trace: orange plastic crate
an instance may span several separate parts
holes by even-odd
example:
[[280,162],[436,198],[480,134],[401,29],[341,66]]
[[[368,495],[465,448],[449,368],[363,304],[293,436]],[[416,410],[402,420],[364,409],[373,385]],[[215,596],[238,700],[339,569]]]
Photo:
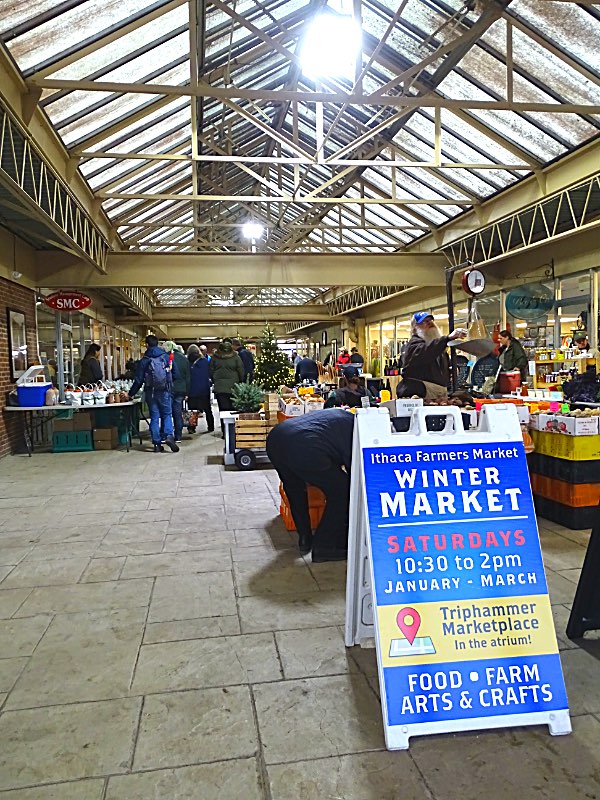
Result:
[[[324,507],[326,502],[325,496],[321,490],[308,484],[307,489],[309,508],[317,508]],[[289,505],[283,487],[282,483],[279,484],[279,492],[283,502]]]
[[572,507],[582,507],[597,506],[600,502],[600,484],[574,484],[532,473],[530,479],[533,493],[557,503]]
[[[285,501],[282,501],[280,508],[280,513],[287,531],[295,531],[296,527],[289,507]],[[324,506],[320,507],[309,508],[309,511],[311,526],[313,530],[318,526],[324,512]]]

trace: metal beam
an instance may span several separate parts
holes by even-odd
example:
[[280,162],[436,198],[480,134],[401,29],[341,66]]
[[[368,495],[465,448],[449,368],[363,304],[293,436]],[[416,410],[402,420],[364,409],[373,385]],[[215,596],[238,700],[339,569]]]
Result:
[[101,275],[81,261],[66,254],[46,253],[39,255],[37,261],[37,282],[42,287],[92,287],[105,288],[126,286],[155,287],[271,286],[292,287],[320,286],[395,285],[402,283],[425,286],[443,286],[446,258],[441,254],[407,255],[403,253],[367,255],[319,254],[270,254],[266,253],[244,254],[178,254],[111,253],[108,257],[106,274]]
[[[362,94],[338,92],[316,92],[281,90],[247,89],[236,87],[221,88],[200,82],[197,87],[165,84],[137,83],[122,83],[103,81],[51,79],[35,79],[27,83],[30,88],[69,90],[158,95],[182,97],[209,97],[229,101],[239,99],[278,102],[292,101],[310,103],[316,102],[365,106],[379,106],[408,109],[415,108],[469,109],[522,112],[526,113],[533,112],[569,114],[600,114],[600,105],[576,103],[512,102],[505,100],[451,99],[430,93],[419,96]],[[286,147],[293,144],[286,141]]]
[[[191,306],[155,307],[152,313],[152,323],[172,325],[177,324],[196,324],[237,322],[241,323],[275,321],[292,321],[303,320],[310,316],[311,319],[329,321],[336,317],[329,312],[327,305],[309,304],[305,305],[280,305]],[[134,323],[140,317],[131,317],[125,315],[118,318]]]
[[[169,337],[177,342],[184,341],[198,341],[219,339],[225,336],[235,336],[239,334],[246,339],[259,339],[266,324],[244,324],[243,322],[223,323],[216,322],[204,325],[193,325],[179,324],[167,326]],[[286,338],[285,326],[278,321],[268,321],[278,337]]]

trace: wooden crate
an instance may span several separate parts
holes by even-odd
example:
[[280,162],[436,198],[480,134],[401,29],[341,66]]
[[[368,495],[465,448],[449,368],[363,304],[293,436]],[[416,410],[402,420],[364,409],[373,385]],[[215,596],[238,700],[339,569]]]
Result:
[[241,419],[236,419],[235,426],[236,449],[265,449],[267,436],[272,427],[276,424],[276,420],[268,419],[249,420]]

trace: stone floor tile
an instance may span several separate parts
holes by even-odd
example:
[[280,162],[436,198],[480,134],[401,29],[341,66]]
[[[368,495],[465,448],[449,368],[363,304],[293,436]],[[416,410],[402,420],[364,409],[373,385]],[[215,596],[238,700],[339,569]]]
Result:
[[354,673],[348,675],[324,677],[257,685],[253,688],[260,734],[266,763],[271,764],[384,749],[384,741],[380,706],[362,674]]
[[141,648],[132,689],[136,694],[146,694],[170,690],[193,689],[273,681],[281,679],[281,672],[272,633],[218,637],[145,645]]
[[135,770],[184,765],[222,760],[253,757],[257,751],[258,745],[250,696],[249,687],[238,686],[225,690],[221,688],[153,695],[145,698],[133,766]]
[[20,589],[2,590],[0,587],[0,620],[11,618],[31,593],[32,589]]
[[287,531],[276,530],[271,533],[263,528],[243,528],[234,530],[236,544],[240,547],[244,548],[253,547],[258,545],[268,547],[274,550],[286,549],[296,545],[297,541],[297,536],[293,539]]
[[15,588],[71,585],[78,581],[89,562],[89,558],[70,558],[70,559],[46,561],[23,561],[13,569],[9,576],[0,583],[1,588]]
[[338,798],[345,800],[431,800],[432,797],[408,752],[372,752],[338,757],[323,758],[280,765],[269,765],[268,772],[272,800],[333,800]]
[[0,583],[16,568],[15,566],[7,565],[0,565]]
[[588,652],[580,648],[561,651],[561,657],[570,711],[572,716],[591,713],[600,713],[600,694],[598,690],[598,660],[600,656],[600,641],[587,642],[585,646],[593,652]]
[[158,554],[162,552],[164,545],[165,538],[162,534],[159,538],[144,541],[120,543],[102,541],[95,553],[95,557],[108,558],[114,558],[132,556]]
[[[57,528],[65,528],[61,533],[70,534],[72,530],[71,526],[80,530],[87,529],[90,534],[94,534],[97,529],[103,529],[118,524],[121,516],[121,512],[105,513],[89,513],[79,514],[69,519],[69,524],[64,526],[55,526]],[[48,524],[48,528],[55,527]],[[93,538],[91,535],[87,538]]]
[[600,793],[600,723],[591,716],[573,718],[573,731],[572,735],[551,737],[546,726],[517,728],[509,731],[484,731],[477,734],[450,735],[430,737],[415,737],[411,742],[410,751],[415,762],[426,777],[427,783],[435,798],[446,800],[481,800],[482,792],[492,800],[511,797],[540,800],[589,800]]
[[367,647],[355,646],[347,649],[348,654],[361,672],[367,676],[373,676],[377,679],[378,673],[376,650],[373,642],[373,647]]
[[556,573],[577,585],[581,575],[581,569],[567,569],[565,570],[561,570]]
[[77,526],[60,527],[56,528],[52,527],[44,529],[40,536],[40,544],[63,544],[85,542],[100,542],[108,532],[111,525],[107,523],[81,527]]
[[193,509],[183,510],[174,509],[172,514],[169,526],[169,533],[195,533],[207,536],[212,532],[228,529],[226,522],[224,513],[221,506],[213,506],[211,503],[211,510],[207,512],[206,508],[201,514]]
[[[260,508],[252,511],[251,521],[254,526],[262,526],[267,527],[276,522],[280,518],[278,509],[273,504],[272,509],[264,509]],[[249,520],[248,512],[244,513],[227,513],[225,517],[227,528],[231,530],[242,529],[248,524]],[[283,529],[283,523],[281,523],[281,529]]]
[[163,539],[168,527],[168,520],[162,520],[154,523],[130,522],[111,526],[104,540],[103,544],[114,544],[133,543],[141,541],[146,541],[163,537]]
[[2,709],[4,703],[8,695],[7,693],[0,693],[0,709]]
[[238,760],[140,773],[124,776],[110,777],[105,800],[149,800],[149,798],[162,798],[166,800],[200,800],[199,787],[201,787],[201,800],[262,800],[263,796],[256,760],[252,759],[238,759]]
[[122,569],[126,559],[125,557],[120,557],[106,558],[91,558],[88,566],[80,579],[80,583],[89,583],[111,581],[118,580],[121,574]]
[[337,593],[327,592],[305,593],[298,596],[279,595],[243,597],[239,598],[239,610],[242,632],[247,633],[274,630],[283,630],[303,628],[325,627],[344,623],[345,613],[345,598]]
[[168,507],[161,507],[163,508],[143,510],[131,510],[125,509],[121,516],[120,525],[141,524],[148,525],[152,529],[157,523],[162,522],[169,521],[172,513],[172,509]]
[[39,642],[49,627],[52,616],[42,615],[16,619],[0,620],[0,654],[5,658],[28,656],[32,655]]
[[552,611],[559,650],[570,649],[574,649],[579,648],[577,644],[569,639],[566,634],[566,630],[571,610],[564,605],[557,604],[559,605],[552,605]]
[[52,543],[48,544],[41,542],[35,545],[26,556],[24,561],[52,561],[79,558],[89,558],[93,555],[99,544],[99,540],[86,541],[69,543]]
[[104,779],[85,779],[79,781],[42,786],[25,789],[10,790],[2,794],[2,800],[102,800],[104,789]]
[[341,631],[335,627],[292,631],[282,631],[275,634],[278,648],[283,666],[284,676],[287,680],[306,677],[343,674],[357,669],[356,664],[348,657]]
[[233,532],[225,530],[202,533],[192,532],[168,533],[164,543],[163,552],[181,552],[191,550],[203,551],[206,550],[222,550],[236,544]]
[[231,568],[231,558],[229,549],[224,550],[206,550],[201,552],[193,551],[137,556],[128,556],[121,575],[121,579],[154,576],[177,575],[185,574],[223,571]]
[[4,711],[0,716],[0,790],[34,785],[40,782],[54,782],[126,772],[130,763],[141,703],[141,697],[117,700],[14,711]]
[[232,575],[230,571],[203,573],[192,575],[161,577],[156,579],[148,620],[149,623],[227,615],[235,615],[237,611]]
[[128,695],[145,623],[146,608],[133,608],[106,613],[96,612],[56,616],[11,693],[6,707],[12,709],[76,702],[111,699]]
[[345,593],[346,589],[346,562],[326,562],[313,564],[308,555],[306,559],[311,573],[320,589],[328,591],[340,591]]
[[218,616],[196,619],[179,620],[171,622],[165,622],[151,623],[146,626],[144,638],[144,644],[151,644],[192,639],[199,639],[222,636],[231,636],[240,634],[240,625],[238,616]]
[[546,576],[549,594],[552,604],[557,604],[572,603],[575,595],[576,586],[572,581],[568,580],[563,576],[551,569],[546,568]]
[[294,596],[304,593],[310,593],[319,589],[306,564],[303,559],[289,560],[284,553],[281,560],[276,556],[268,562],[247,561],[234,563],[234,574],[236,585],[236,592],[239,597],[250,596],[283,595],[290,595]]
[[542,553],[545,566],[555,571],[581,568],[585,554],[585,548],[575,545],[571,542],[561,537],[556,537],[549,540],[545,538],[542,543]]
[[69,613],[99,610],[111,610],[148,605],[152,586],[152,579],[138,579],[134,580],[69,586],[46,587],[34,589],[20,608],[15,616],[24,617],[42,613]]
[[31,550],[33,546],[28,546],[6,547],[2,545],[2,540],[0,540],[0,565],[17,565]]
[[11,690],[14,684],[28,662],[28,658],[6,658],[2,652],[2,658],[0,658],[0,692],[7,693]]

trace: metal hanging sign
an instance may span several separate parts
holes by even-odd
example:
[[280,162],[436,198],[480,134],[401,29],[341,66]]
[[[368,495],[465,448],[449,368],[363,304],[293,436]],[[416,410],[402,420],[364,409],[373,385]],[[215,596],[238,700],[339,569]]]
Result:
[[550,288],[540,283],[532,283],[534,284],[525,285],[512,289],[507,295],[505,301],[506,310],[515,318],[530,321],[542,318],[547,316],[554,306],[554,293]]
[[65,291],[61,290],[44,297],[44,303],[51,308],[58,311],[75,312],[81,311],[90,306],[92,302],[91,298],[87,295],[78,291]]
[[[566,693],[551,612],[525,456],[517,414],[513,406],[485,407],[480,430],[464,432],[458,409],[416,408],[408,434],[392,433],[387,409],[358,412],[356,421],[347,598],[346,645],[360,644],[370,637],[375,637],[387,748],[406,749],[413,735],[547,723],[552,734],[566,734],[571,730]],[[435,434],[426,430],[426,416],[446,416],[445,431]]]

